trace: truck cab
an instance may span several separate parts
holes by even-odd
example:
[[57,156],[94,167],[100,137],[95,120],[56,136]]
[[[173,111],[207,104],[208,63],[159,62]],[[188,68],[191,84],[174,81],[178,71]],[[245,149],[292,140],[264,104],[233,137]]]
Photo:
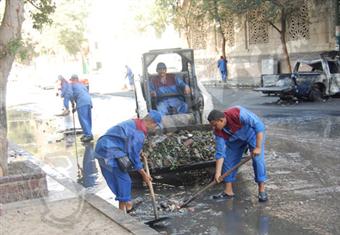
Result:
[[[197,79],[195,71],[194,56],[194,51],[190,49],[173,48],[169,49],[152,50],[143,54],[142,57],[142,76],[134,80],[135,86],[136,110],[137,116],[145,116],[150,109],[157,109],[157,103],[161,99],[168,97],[177,97],[186,103],[188,108],[186,113],[178,113],[174,112],[166,115],[163,118],[163,127],[168,128],[207,124],[207,116],[213,108],[213,105],[211,96],[204,87]],[[185,94],[179,91],[178,93],[171,94],[167,93],[160,97],[159,96],[155,97],[151,95],[150,86],[158,76],[156,69],[158,63],[162,62],[165,63],[167,68],[167,74],[181,80],[190,87],[190,94]]]

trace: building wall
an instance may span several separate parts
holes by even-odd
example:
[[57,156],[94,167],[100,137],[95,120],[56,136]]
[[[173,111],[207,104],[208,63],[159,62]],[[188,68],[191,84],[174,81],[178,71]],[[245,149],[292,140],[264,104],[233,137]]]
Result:
[[[279,33],[272,26],[259,22],[252,22],[243,17],[233,19],[232,33],[227,35],[228,40],[227,43],[226,52],[228,61],[229,79],[249,84],[258,84],[263,70],[277,72],[287,72],[287,67],[282,61],[283,52]],[[299,16],[288,22],[287,44],[292,66],[293,66],[297,58],[306,57],[313,57],[317,55],[322,51],[335,49],[335,10],[334,1],[330,0],[321,1],[315,0],[306,0],[305,6],[302,6]],[[198,39],[205,38],[205,44],[201,42],[192,44],[195,50],[197,72],[199,79],[206,80],[219,80],[220,78],[217,68],[217,60],[221,54],[220,50],[221,46],[220,39],[214,25],[209,25],[205,36],[195,37]],[[268,64],[273,64],[273,68],[262,68],[262,64],[266,59],[270,59]],[[305,23],[304,19],[308,19],[311,24]],[[201,29],[199,33],[205,33]]]

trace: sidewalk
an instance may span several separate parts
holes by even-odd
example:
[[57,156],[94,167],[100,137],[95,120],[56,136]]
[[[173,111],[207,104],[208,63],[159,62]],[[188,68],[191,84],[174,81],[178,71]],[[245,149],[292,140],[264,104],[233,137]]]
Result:
[[108,202],[94,194],[88,189],[66,177],[49,166],[38,160],[32,156],[28,157],[28,160],[41,167],[47,175],[48,197],[4,204],[0,204],[0,234],[23,234],[27,235],[60,234],[137,234],[146,235],[159,234],[157,232],[146,225],[142,222],[121,211]]

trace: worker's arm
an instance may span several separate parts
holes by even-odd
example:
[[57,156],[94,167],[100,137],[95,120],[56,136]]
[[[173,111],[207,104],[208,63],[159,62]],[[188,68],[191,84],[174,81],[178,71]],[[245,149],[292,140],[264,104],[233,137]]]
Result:
[[222,168],[224,160],[224,158],[219,158],[221,159],[216,160],[215,178],[215,181],[219,183],[220,181],[220,179],[219,179],[222,173]]
[[260,154],[262,150],[263,134],[263,132],[258,132],[256,135],[256,146],[253,150],[251,154],[252,154],[253,157],[260,155]]
[[226,152],[226,147],[224,138],[223,138],[219,136],[215,136],[215,149],[216,147],[215,156],[216,161],[215,176],[215,180],[220,183],[219,178],[221,176],[224,159]]
[[152,181],[152,177],[147,174],[144,169],[141,169],[137,171],[141,174],[141,175],[144,181],[144,182],[149,183],[149,181]]

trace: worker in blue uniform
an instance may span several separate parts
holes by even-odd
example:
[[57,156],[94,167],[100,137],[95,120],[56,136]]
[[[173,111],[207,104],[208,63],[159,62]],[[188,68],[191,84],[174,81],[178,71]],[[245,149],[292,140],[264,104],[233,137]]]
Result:
[[144,170],[140,158],[140,156],[147,133],[156,129],[157,125],[161,127],[162,117],[161,113],[151,109],[147,116],[142,119],[131,119],[118,124],[112,127],[102,136],[98,140],[95,149],[95,156],[98,160],[103,175],[109,187],[116,197],[115,200],[119,201],[119,209],[129,212],[133,209],[131,198],[131,179],[128,173],[127,169],[123,169],[119,162],[120,158],[127,157],[134,169],[139,172],[146,183],[149,183],[152,179]]
[[[264,183],[267,178],[264,157],[264,150],[265,128],[264,123],[255,114],[244,108],[239,106],[235,106],[227,109],[223,112],[216,110],[212,110],[208,116],[208,120],[214,129],[216,148],[216,155],[215,153],[216,162],[215,181],[220,182],[219,177],[225,172],[240,162],[242,156],[248,147],[253,158],[253,168],[255,176],[255,181],[258,185],[258,198],[260,202],[264,202],[268,200],[268,196],[265,190],[265,185]],[[213,197],[216,199],[221,198],[233,198],[234,194],[232,185],[236,180],[237,169],[228,176],[224,178],[225,186],[224,192]]]
[[93,140],[92,129],[92,115],[91,111],[92,107],[92,101],[89,93],[87,89],[83,84],[79,82],[79,79],[77,75],[72,75],[71,79],[72,85],[71,83],[73,95],[72,100],[73,110],[71,111],[75,112],[75,109],[78,113],[78,116],[79,122],[83,131],[83,136],[81,137],[81,141],[84,142],[89,142]]
[[62,114],[59,115],[64,116],[65,116],[69,115],[70,111],[69,110],[69,104],[73,95],[71,84],[61,75],[59,75],[58,78],[59,88],[58,86],[58,91],[57,95],[61,94],[60,95],[63,99],[64,110]]
[[162,113],[162,115],[166,115],[178,113],[188,113],[188,106],[185,102],[184,98],[179,95],[189,95],[191,91],[190,87],[179,77],[172,74],[167,74],[167,66],[161,62],[157,64],[156,70],[159,75],[150,81],[150,93],[151,97],[157,98],[157,102],[156,106],[158,111]]

